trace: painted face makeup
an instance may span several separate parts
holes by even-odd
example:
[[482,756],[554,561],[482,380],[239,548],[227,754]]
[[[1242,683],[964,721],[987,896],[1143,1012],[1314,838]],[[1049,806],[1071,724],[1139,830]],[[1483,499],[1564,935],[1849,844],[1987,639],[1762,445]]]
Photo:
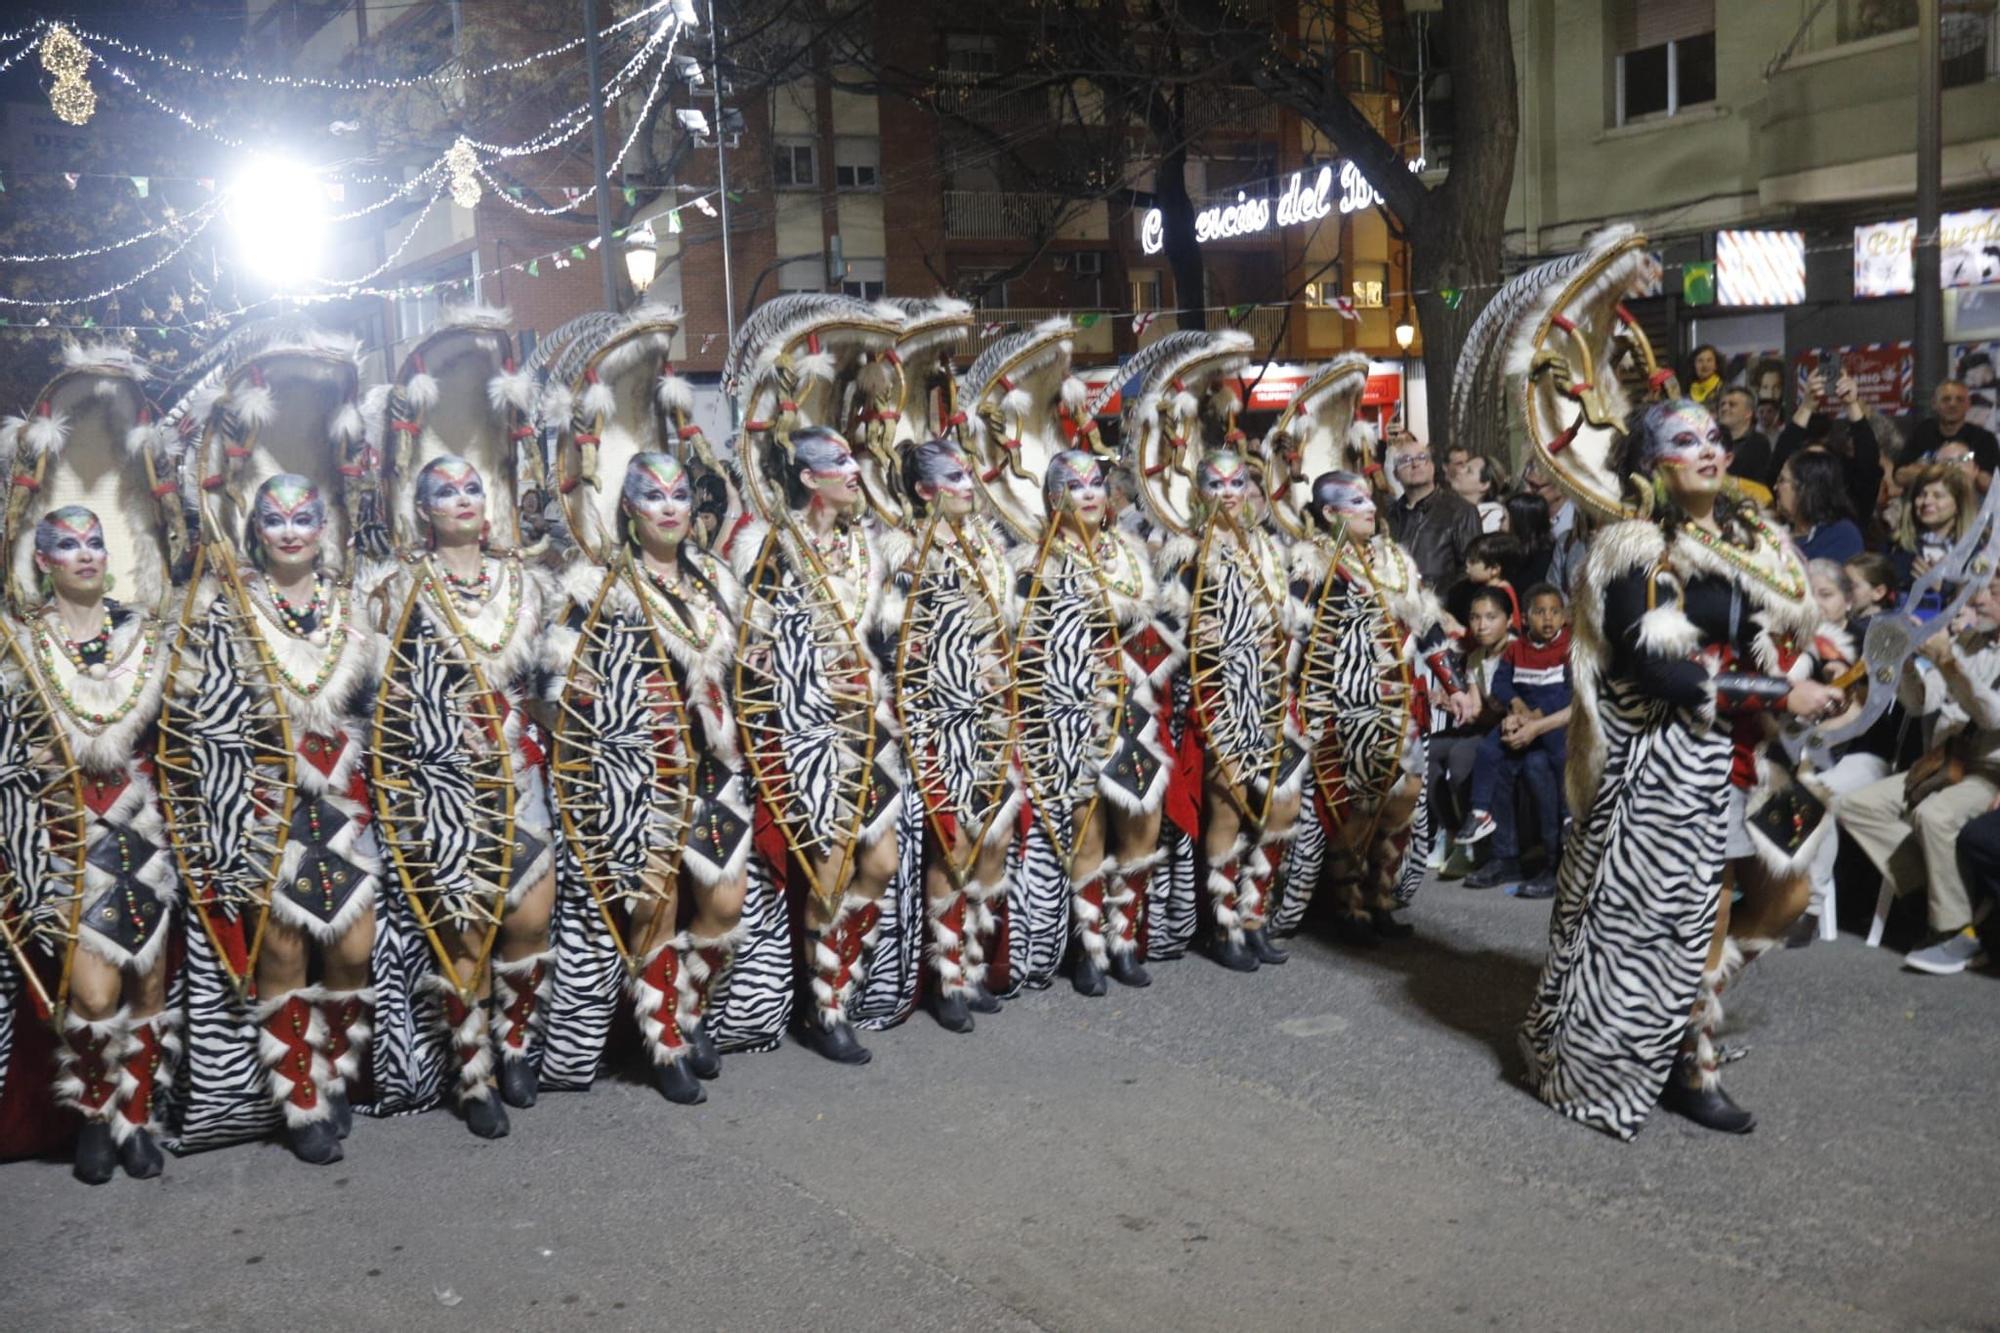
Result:
[[1231,452],[1217,452],[1204,458],[1198,473],[1199,490],[1204,499],[1234,520],[1242,519],[1249,488],[1249,472],[1241,456]]
[[309,479],[291,473],[272,477],[261,486],[251,509],[257,541],[272,562],[282,566],[310,563],[315,557],[326,528],[327,510],[323,497]]
[[423,469],[417,480],[417,503],[440,541],[477,539],[485,525],[487,496],[483,481],[476,468],[466,460],[452,456],[445,456],[434,460]]
[[1079,451],[1064,451],[1051,460],[1045,487],[1045,497],[1053,513],[1072,514],[1087,527],[1103,522],[1108,496],[1101,466],[1094,457]]
[[1332,515],[1345,529],[1349,536],[1363,542],[1370,540],[1375,534],[1377,523],[1377,510],[1365,480],[1356,474],[1345,472],[1327,472],[1314,479],[1312,491],[1312,502],[1316,509],[1331,511]]
[[927,484],[935,488],[932,502],[942,513],[954,517],[961,517],[971,512],[974,504],[974,486],[972,474],[961,456],[955,452],[945,457],[932,475],[925,479]]
[[637,534],[650,534],[667,543],[678,542],[690,531],[695,499],[692,485],[680,461],[667,454],[649,452],[636,455],[628,466],[623,486],[621,502]]
[[68,596],[88,596],[102,593],[108,565],[108,551],[102,526],[94,512],[82,506],[66,506],[48,513],[35,529],[35,562],[37,569],[47,574],[56,591]]

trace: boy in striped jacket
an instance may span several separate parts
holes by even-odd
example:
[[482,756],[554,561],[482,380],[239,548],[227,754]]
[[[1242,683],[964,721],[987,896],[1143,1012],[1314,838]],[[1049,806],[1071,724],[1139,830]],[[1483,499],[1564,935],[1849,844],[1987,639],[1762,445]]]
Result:
[[1471,811],[1458,839],[1466,845],[1494,835],[1493,859],[1464,881],[1467,888],[1487,888],[1522,880],[1515,794],[1518,783],[1526,781],[1547,859],[1544,870],[1515,891],[1520,898],[1548,898],[1554,896],[1563,816],[1563,777],[1566,761],[1566,728],[1572,696],[1567,608],[1560,590],[1547,583],[1532,586],[1526,598],[1527,633],[1514,638],[1505,649],[1490,691],[1493,701],[1507,711],[1500,724],[1483,741],[1472,779]]

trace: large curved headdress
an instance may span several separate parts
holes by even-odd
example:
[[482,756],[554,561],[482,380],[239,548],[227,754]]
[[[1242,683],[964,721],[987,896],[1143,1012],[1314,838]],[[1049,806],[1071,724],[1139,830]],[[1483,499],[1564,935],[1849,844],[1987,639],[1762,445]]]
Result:
[[1310,489],[1315,478],[1327,472],[1356,470],[1348,440],[1368,374],[1368,356],[1349,352],[1316,369],[1294,393],[1263,438],[1261,462],[1273,520],[1289,537],[1301,538],[1310,532]]
[[157,424],[145,387],[149,372],[130,351],[116,345],[64,345],[64,366],[37,396],[29,414],[0,423],[0,474],[6,477],[5,505],[0,518],[0,545],[6,552],[7,600],[23,614],[38,602],[33,556],[35,527],[46,514],[70,504],[93,509],[104,526],[111,573],[119,599],[154,611],[163,610],[169,591],[169,573],[187,549],[188,534],[173,484],[178,452],[175,434]]
[[310,479],[327,503],[325,558],[329,568],[341,568],[351,537],[361,531],[364,545],[379,545],[381,518],[372,503],[373,472],[359,401],[359,346],[355,339],[288,320],[244,330],[213,370],[175,407],[172,417],[193,444],[184,464],[183,485],[189,502],[201,516],[201,538],[240,558],[248,554],[247,530],[257,491],[273,475],[294,474]]
[[782,488],[774,487],[768,468],[788,469],[791,432],[807,425],[825,425],[846,435],[855,446],[871,508],[890,522],[901,522],[893,445],[894,415],[901,400],[902,373],[892,353],[902,327],[903,312],[893,306],[834,295],[794,294],[777,297],[753,312],[738,331],[723,368],[724,387],[736,395],[741,423],[737,449],[741,489],[759,516],[774,523],[787,512]]
[[518,368],[508,312],[483,307],[447,311],[439,327],[419,341],[405,358],[392,385],[369,395],[370,430],[381,451],[380,473],[393,544],[404,551],[421,544],[414,492],[417,476],[430,460],[454,454],[471,462],[485,479],[492,546],[502,550],[523,545],[521,514],[525,494],[540,492],[544,473],[532,417],[537,393],[533,374]]
[[1657,386],[1659,371],[1650,342],[1622,301],[1657,269],[1644,236],[1627,224],[1599,232],[1584,250],[1525,271],[1507,283],[1474,323],[1460,356],[1453,390],[1451,439],[1472,440],[1481,415],[1517,422],[1520,432],[1513,461],[1516,475],[1531,461],[1547,472],[1577,504],[1603,518],[1615,519],[1638,511],[1612,465],[1632,402],[1622,378],[1628,375],[1649,391]]
[[632,457],[645,451],[672,454],[686,462],[691,451],[707,462],[707,443],[692,420],[693,400],[691,387],[675,373],[670,358],[673,339],[681,324],[679,309],[648,304],[621,318],[598,322],[568,339],[550,366],[550,381],[543,400],[542,418],[558,431],[554,472],[565,518],[572,537],[592,559],[605,563],[616,553],[620,488]]
[[896,439],[903,444],[944,437],[965,440],[965,415],[959,408],[954,356],[971,334],[973,310],[969,303],[957,298],[939,296],[928,300],[892,298],[889,303],[903,312],[904,322],[893,353],[903,366],[903,391]]
[[1088,445],[1076,440],[1084,410],[1085,386],[1069,373],[1075,327],[1068,316],[1056,316],[1025,330],[1000,337],[979,354],[962,380],[962,404],[966,414],[975,478],[999,518],[1017,540],[1032,543],[1040,540],[1043,519],[1042,486],[1049,459],[1066,449]]
[[1202,454],[1210,447],[1242,447],[1235,419],[1240,407],[1236,379],[1248,362],[1255,339],[1241,330],[1175,332],[1146,347],[1124,370],[1128,380],[1136,374],[1141,384],[1126,407],[1125,435],[1127,455],[1149,518],[1175,535],[1190,536],[1195,534],[1195,473]]

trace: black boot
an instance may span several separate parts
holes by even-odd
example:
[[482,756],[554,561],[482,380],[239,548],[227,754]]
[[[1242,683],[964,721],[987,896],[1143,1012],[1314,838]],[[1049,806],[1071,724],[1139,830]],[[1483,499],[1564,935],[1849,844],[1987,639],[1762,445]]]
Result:
[[1110,958],[1109,976],[1124,986],[1132,988],[1144,988],[1152,985],[1152,977],[1138,960],[1136,951],[1111,953]]
[[872,1058],[871,1052],[860,1043],[851,1025],[844,1021],[840,1021],[827,1028],[814,1023],[805,1029],[805,1043],[824,1057],[835,1062],[855,1066],[867,1064]]
[[661,1096],[670,1102],[682,1105],[697,1105],[707,1101],[706,1090],[683,1058],[666,1064],[652,1064],[650,1077],[651,1083]]
[[1333,920],[1333,930],[1337,939],[1347,944],[1365,947],[1378,946],[1381,937],[1377,934],[1372,916],[1364,913],[1340,912]]
[[688,1053],[685,1059],[689,1068],[697,1077],[705,1080],[717,1077],[720,1071],[720,1056],[714,1039],[709,1031],[705,1015],[686,1035],[688,1044]]
[[91,1185],[104,1184],[112,1179],[118,1167],[118,1153],[109,1124],[93,1119],[85,1122],[79,1130],[73,1158],[73,1174],[78,1180]]
[[977,1014],[993,1014],[1001,1012],[1003,1007],[1002,1001],[987,989],[983,983],[975,983],[966,998],[967,1008]]
[[1407,939],[1414,935],[1414,927],[1394,915],[1393,910],[1377,908],[1371,912],[1371,923],[1375,932],[1380,938],[1396,940]]
[[1234,939],[1227,933],[1219,933],[1211,943],[1210,952],[1212,959],[1227,969],[1243,973],[1255,972],[1260,966],[1257,956],[1250,951],[1243,942]]
[[135,1179],[148,1179],[159,1176],[163,1170],[164,1158],[162,1151],[148,1130],[141,1127],[133,1130],[118,1148],[118,1157],[127,1175]]
[[1736,1104],[1719,1083],[1705,1088],[1690,1082],[1684,1065],[1678,1062],[1661,1095],[1661,1105],[1707,1128],[1722,1133],[1745,1134],[1753,1131],[1757,1122],[1754,1114]]
[[507,1105],[522,1109],[532,1108],[536,1103],[538,1092],[538,1076],[532,1062],[526,1058],[502,1057],[498,1084],[500,1096]]
[[330,1089],[324,1094],[330,1117],[338,1138],[344,1140],[349,1136],[352,1127],[353,1115],[351,1105],[344,1090],[338,1091]]
[[510,1124],[504,1107],[497,1097],[490,1094],[462,1104],[461,1113],[469,1130],[477,1136],[486,1139],[499,1139],[507,1136],[510,1130]]
[[1093,998],[1105,996],[1108,990],[1104,972],[1087,951],[1079,950],[1071,969],[1071,981],[1073,988],[1078,994]]
[[931,1009],[937,1024],[947,1030],[960,1035],[974,1031],[974,1020],[965,996],[955,992],[940,992],[932,997]]
[[344,1155],[337,1129],[331,1118],[320,1118],[286,1129],[286,1143],[297,1159],[311,1165],[327,1165],[341,1161]]
[[1245,930],[1245,942],[1261,964],[1280,965],[1288,961],[1289,952],[1279,947],[1271,941],[1264,928]]

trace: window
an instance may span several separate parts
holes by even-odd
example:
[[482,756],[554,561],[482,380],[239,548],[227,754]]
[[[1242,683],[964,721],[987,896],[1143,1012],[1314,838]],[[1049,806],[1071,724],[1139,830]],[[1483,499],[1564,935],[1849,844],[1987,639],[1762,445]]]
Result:
[[836,168],[836,187],[843,190],[879,190],[880,143],[877,139],[841,138],[835,142]]
[[402,343],[409,344],[427,334],[438,324],[445,306],[477,301],[475,254],[461,255],[430,272],[409,275],[403,279],[403,294],[396,299],[397,332]]
[[806,141],[781,140],[774,147],[775,184],[779,188],[810,188],[817,185],[816,154],[814,145]]
[[781,293],[820,292],[826,290],[826,263],[822,256],[812,255],[787,259],[781,264],[778,275],[778,286]]
[[1332,279],[1310,281],[1304,285],[1303,300],[1310,307],[1331,307],[1342,294],[1340,281]]
[[1388,264],[1363,262],[1355,265],[1355,275],[1350,285],[1350,294],[1357,309],[1380,309],[1386,307],[1386,294],[1388,283]]
[[987,34],[946,34],[947,69],[960,73],[989,75],[999,73],[998,43],[994,36]]
[[1714,0],[1624,0],[1614,17],[1614,36],[1617,43],[1615,120],[1620,126],[1638,120],[1673,116],[1691,107],[1715,102],[1717,92]]
[[957,285],[959,293],[980,309],[997,309],[1007,306],[1007,282],[994,280],[1002,270],[995,268],[965,268],[959,270]]
[[881,259],[856,259],[847,261],[848,272],[841,282],[841,291],[845,295],[871,301],[882,300],[885,294],[886,278],[886,261]]
[[1152,311],[1162,308],[1163,296],[1161,275],[1158,271],[1144,270],[1134,270],[1129,273],[1130,308],[1135,311]]

